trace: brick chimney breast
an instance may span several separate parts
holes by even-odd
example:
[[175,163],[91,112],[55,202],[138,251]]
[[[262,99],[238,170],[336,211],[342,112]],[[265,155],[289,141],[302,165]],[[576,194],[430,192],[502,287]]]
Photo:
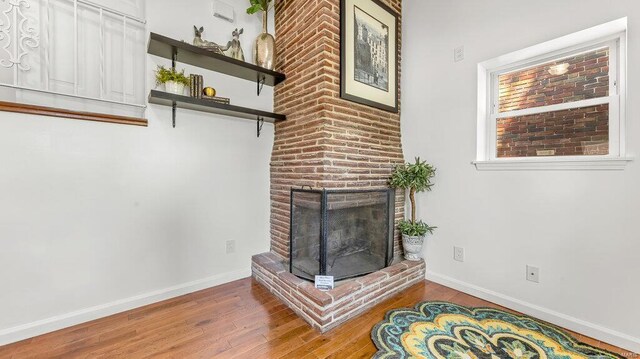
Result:
[[[289,223],[290,189],[310,186],[315,189],[348,189],[385,188],[393,167],[403,162],[400,126],[400,113],[393,113],[354,103],[340,98],[340,0],[276,0],[275,17],[276,45],[276,69],[286,74],[288,79],[274,89],[274,112],[287,114],[287,121],[275,124],[275,137],[271,161],[271,252],[284,259],[289,258]],[[404,217],[404,193],[396,193],[396,223]],[[396,11],[401,20],[401,0],[382,0]],[[400,237],[396,229],[394,245],[395,256],[401,256]],[[401,28],[397,29],[399,68],[401,72]],[[397,101],[400,108],[400,93]]]

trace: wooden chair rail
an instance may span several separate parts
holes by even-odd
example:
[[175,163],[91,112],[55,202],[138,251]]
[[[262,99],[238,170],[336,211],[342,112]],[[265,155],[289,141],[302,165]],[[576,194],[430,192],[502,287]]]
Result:
[[40,106],[25,104],[0,101],[0,111],[29,114],[70,119],[92,121],[128,125],[141,126],[145,127],[149,124],[146,118],[140,118],[88,112],[75,111],[63,109]]

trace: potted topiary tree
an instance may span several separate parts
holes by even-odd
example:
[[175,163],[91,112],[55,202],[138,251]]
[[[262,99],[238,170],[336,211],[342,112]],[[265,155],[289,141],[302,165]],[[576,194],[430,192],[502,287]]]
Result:
[[175,94],[183,95],[185,88],[190,85],[190,80],[185,74],[184,70],[179,72],[174,68],[167,69],[163,66],[158,66],[156,73],[156,85],[159,86],[164,84],[166,92],[169,92]]
[[428,225],[422,221],[416,221],[416,211],[415,194],[424,191],[430,191],[433,184],[431,180],[435,175],[436,168],[416,157],[415,163],[408,163],[397,166],[391,176],[389,183],[391,187],[404,190],[409,192],[409,198],[411,206],[411,220],[401,220],[399,224],[399,229],[402,235],[405,258],[408,260],[416,261],[421,259],[422,249],[424,239],[427,233],[433,233],[434,227]]

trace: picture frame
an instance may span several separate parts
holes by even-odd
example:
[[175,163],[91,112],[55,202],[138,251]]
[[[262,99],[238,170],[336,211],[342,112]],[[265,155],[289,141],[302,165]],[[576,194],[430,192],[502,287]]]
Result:
[[341,0],[341,98],[376,108],[396,113],[398,112],[398,37],[399,21],[397,13],[379,0]]

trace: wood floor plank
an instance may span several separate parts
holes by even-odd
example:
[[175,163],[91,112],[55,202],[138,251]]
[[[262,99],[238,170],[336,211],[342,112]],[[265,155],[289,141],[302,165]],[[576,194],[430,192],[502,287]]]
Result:
[[231,344],[226,340],[214,337],[203,338],[202,335],[194,338],[175,344],[161,352],[154,352],[147,356],[149,358],[177,358],[200,357],[204,355],[211,358],[215,357],[220,353],[231,348]]
[[345,357],[345,359],[368,359],[372,357],[375,353],[375,349],[368,346],[357,351],[352,353]]
[[[254,280],[248,278],[129,311],[9,345],[0,347],[0,359],[61,358],[279,358],[338,359],[349,358],[354,359],[371,357],[377,351],[370,338],[371,327],[382,319],[387,311],[396,308],[411,308],[423,300],[449,301],[462,305],[507,309],[432,282],[424,281],[386,300],[339,327],[323,334],[310,327],[291,310],[266,289]],[[631,357],[630,352],[576,333],[569,333],[579,340],[607,350]]]

